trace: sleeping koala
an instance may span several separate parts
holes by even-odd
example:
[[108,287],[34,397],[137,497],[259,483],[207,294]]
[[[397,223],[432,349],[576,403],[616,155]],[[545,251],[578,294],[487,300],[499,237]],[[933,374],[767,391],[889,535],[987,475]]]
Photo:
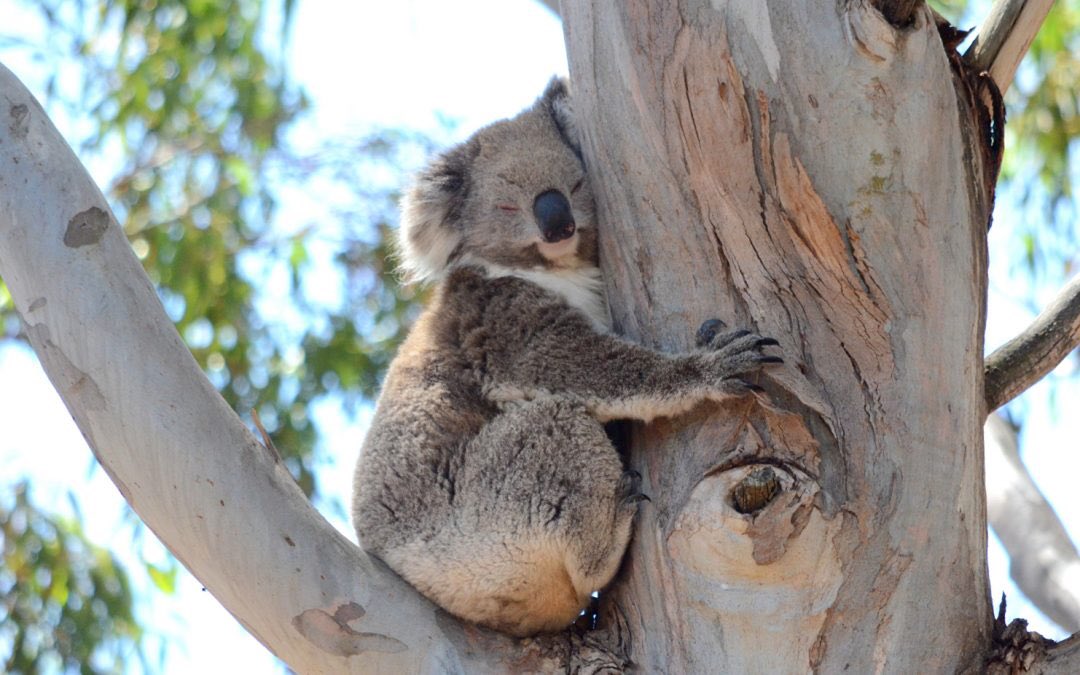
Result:
[[436,294],[411,331],[389,369],[355,472],[353,515],[360,543],[432,600],[459,617],[518,637],[565,628],[612,578],[626,549],[638,501],[636,472],[627,471],[602,426],[604,421],[678,415],[702,401],[744,395],[754,387],[739,377],[781,360],[761,352],[776,341],[740,330],[713,336],[712,324],[704,327],[703,351],[669,356],[612,336],[601,287],[592,196],[579,153],[565,83],[555,79],[535,105],[511,119],[492,124],[438,158],[420,174],[404,200],[400,244],[404,267],[413,279],[438,281]]

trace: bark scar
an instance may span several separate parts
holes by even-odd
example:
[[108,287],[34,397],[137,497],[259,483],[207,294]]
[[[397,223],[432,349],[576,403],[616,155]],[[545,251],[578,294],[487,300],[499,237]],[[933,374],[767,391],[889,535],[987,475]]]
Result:
[[407,651],[408,647],[399,640],[382,634],[360,632],[350,627],[349,623],[361,618],[367,613],[360,604],[351,601],[342,603],[335,608],[333,615],[320,608],[308,609],[294,617],[291,623],[299,633],[317,647],[329,653],[342,656],[351,656],[370,651],[385,653],[399,653]]
[[75,215],[69,222],[63,238],[64,244],[71,248],[76,248],[97,243],[108,228],[111,219],[107,213],[96,205]]
[[12,136],[19,139],[24,138],[28,135],[29,127],[29,107],[25,104],[15,104],[10,107],[9,112],[12,119],[9,128]]

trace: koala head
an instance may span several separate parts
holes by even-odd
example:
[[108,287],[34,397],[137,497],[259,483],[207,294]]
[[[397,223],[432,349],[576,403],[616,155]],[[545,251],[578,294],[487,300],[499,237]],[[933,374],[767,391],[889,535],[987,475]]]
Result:
[[440,155],[419,174],[403,200],[399,244],[402,266],[409,280],[437,279],[457,262],[486,263],[519,270],[571,269],[596,265],[597,251],[593,199],[581,158],[566,82],[555,78],[534,105],[512,118],[496,122],[476,132],[470,139]]

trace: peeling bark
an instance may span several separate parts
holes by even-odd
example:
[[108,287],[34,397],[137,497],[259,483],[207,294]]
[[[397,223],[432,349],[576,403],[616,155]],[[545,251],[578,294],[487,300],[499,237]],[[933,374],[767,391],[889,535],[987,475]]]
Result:
[[1004,599],[1001,614],[995,626],[992,650],[982,671],[988,675],[1074,675],[1080,671],[1080,635],[1075,635],[1060,643],[1056,643],[1028,630],[1025,620],[1018,619],[1005,626],[1004,621]]
[[[677,350],[691,344],[690,327],[711,316],[779,338],[788,366],[761,380],[768,400],[700,409],[687,419],[657,422],[637,432],[631,465],[642,472],[652,503],[643,509],[615,601],[637,631],[630,658],[647,672],[878,671],[944,672],[980,667],[990,635],[981,452],[981,353],[985,280],[985,223],[989,212],[979,135],[966,102],[961,100],[930,13],[920,6],[909,27],[899,32],[867,3],[746,3],[562,3],[577,110],[582,112],[586,160],[598,191],[602,257],[617,329],[647,344]],[[763,463],[791,467],[794,477],[760,515],[740,515],[728,497],[739,476],[722,469]],[[788,509],[783,518],[761,518],[770,509]]]

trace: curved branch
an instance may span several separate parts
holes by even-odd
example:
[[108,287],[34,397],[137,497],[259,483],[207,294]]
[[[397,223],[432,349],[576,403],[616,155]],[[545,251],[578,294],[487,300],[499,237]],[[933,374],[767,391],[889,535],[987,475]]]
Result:
[[993,352],[985,361],[985,398],[988,413],[1009,402],[1051,371],[1080,344],[1080,274],[1067,284],[1026,330]]
[[965,58],[978,72],[988,71],[1003,95],[1013,81],[1017,69],[1053,4],[1053,0],[998,0],[978,29],[976,39],[965,54]]
[[987,506],[989,523],[1002,542],[1010,557],[1010,573],[1019,588],[1048,617],[1070,633],[1080,630],[1080,556],[1057,515],[1036,486],[1020,459],[1015,431],[1000,415],[990,415],[984,429],[985,436],[987,487]]
[[397,671],[416,670],[431,644],[449,650],[432,607],[337,532],[312,507],[280,462],[260,445],[206,379],[172,325],[102,195],[38,103],[11,72],[0,65],[0,268],[39,360],[104,469],[140,517],[226,608],[266,646],[300,672]]
[[205,586],[253,635],[297,672],[314,673],[544,671],[616,662],[600,643],[600,632],[586,637],[562,635],[524,643],[463,624],[435,608],[382,564],[366,556],[316,512],[277,457],[259,443],[209,383],[176,332],[100,192],[36,100],[10,71],[0,64],[0,270],[43,367],[107,474],[143,521]]

